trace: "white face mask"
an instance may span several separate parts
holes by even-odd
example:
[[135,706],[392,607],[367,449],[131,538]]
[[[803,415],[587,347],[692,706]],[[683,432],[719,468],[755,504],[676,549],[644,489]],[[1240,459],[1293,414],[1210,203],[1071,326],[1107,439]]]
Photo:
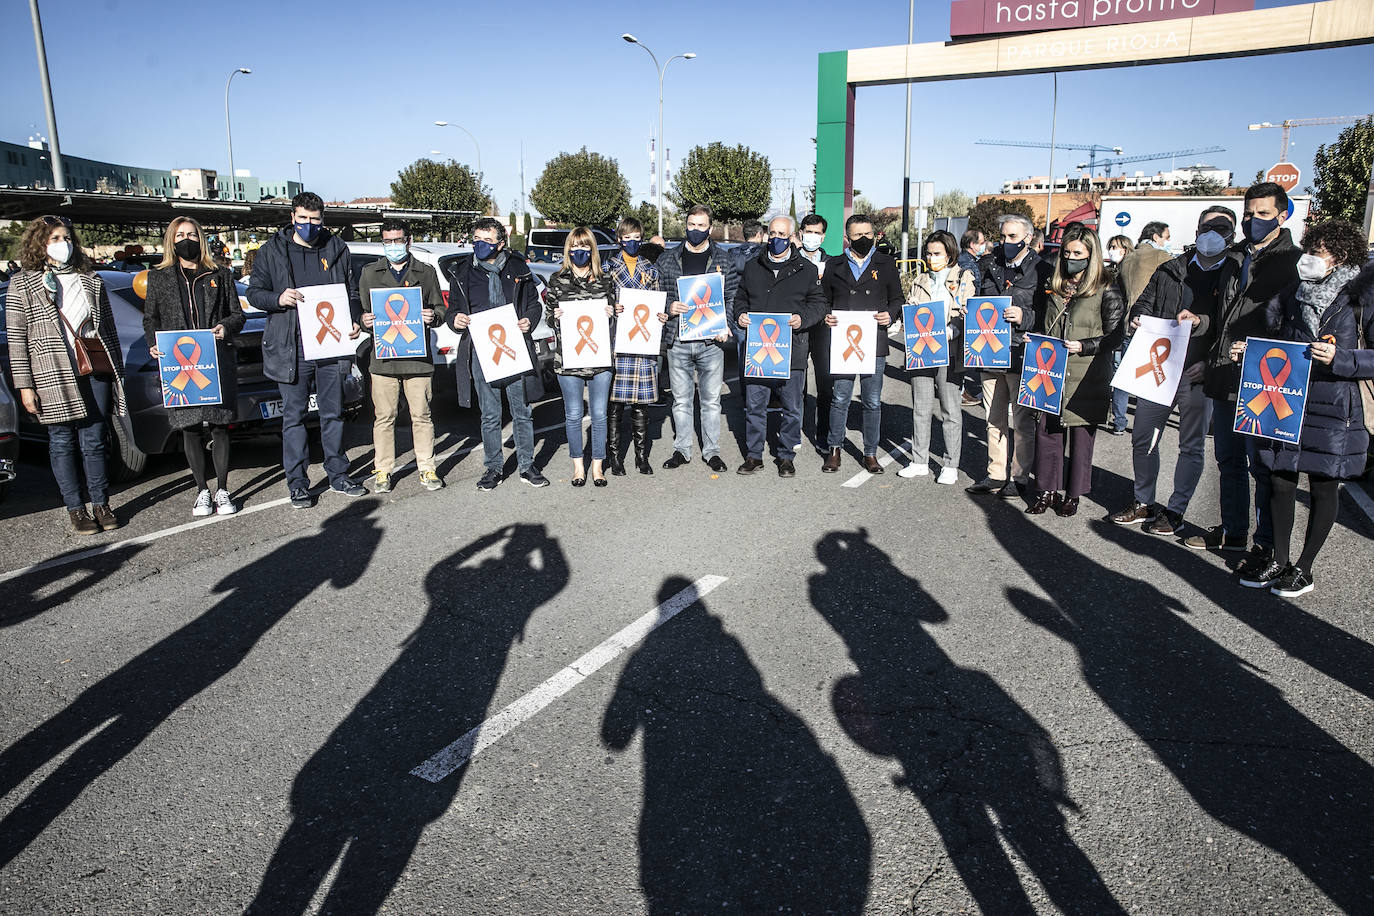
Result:
[[73,250],[72,245],[70,241],[51,242],[46,249],[46,254],[51,261],[59,265],[66,265],[71,258]]
[[813,252],[820,248],[823,240],[823,235],[819,233],[809,232],[803,232],[801,235],[801,242],[803,249],[809,252]]
[[1205,257],[1215,257],[1227,248],[1227,240],[1214,230],[1207,230],[1196,238],[1196,251]]
[[1330,272],[1326,259],[1313,254],[1304,253],[1299,259],[1297,265],[1297,272],[1301,280],[1312,282],[1323,280]]
[[1108,261],[1115,264],[1122,262],[1125,253],[1119,248],[1112,248],[1108,250],[1107,257]]

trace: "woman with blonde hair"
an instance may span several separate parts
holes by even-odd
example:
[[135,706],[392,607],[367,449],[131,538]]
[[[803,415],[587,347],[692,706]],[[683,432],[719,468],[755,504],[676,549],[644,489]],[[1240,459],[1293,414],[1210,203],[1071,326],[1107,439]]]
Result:
[[[242,330],[245,320],[230,267],[217,265],[205,243],[199,222],[187,216],[172,220],[165,233],[162,260],[147,276],[144,328],[150,354],[159,359],[164,355],[156,346],[157,331],[211,330],[216,338],[217,363],[220,367],[221,403],[214,406],[167,407],[171,426],[182,431],[183,447],[197,490],[192,509],[193,516],[229,515],[238,511],[228,492],[229,450],[228,425],[237,418],[236,362],[227,340]],[[206,432],[208,428],[217,485],[213,493],[208,484],[206,462]]]
[[[105,286],[95,272],[69,219],[44,215],[26,226],[21,239],[21,271],[11,278],[6,300],[6,320],[12,379],[24,409],[48,429],[50,462],[75,534],[90,535],[120,527],[108,502],[107,426],[111,416],[126,414],[123,386],[123,356]],[[85,495],[90,497],[91,511],[87,512]]]
[[613,374],[611,368],[569,369],[563,366],[562,345],[564,333],[561,302],[594,299],[605,299],[607,317],[613,317],[617,287],[602,270],[596,241],[589,228],[580,226],[569,233],[565,241],[562,265],[549,279],[545,294],[545,320],[555,331],[554,371],[558,378],[565,410],[565,423],[569,452],[573,465],[571,482],[574,487],[585,486],[583,419],[583,396],[585,390],[591,417],[592,459],[591,472],[594,485],[601,488],[607,485],[603,470],[606,451],[608,403]]
[[[1080,497],[1090,491],[1095,428],[1106,421],[1111,400],[1112,356],[1123,335],[1125,304],[1119,288],[1105,268],[1100,240],[1094,231],[1080,224],[1066,228],[1061,249],[1047,289],[1039,291],[1035,305],[1036,333],[1065,340],[1068,354],[1062,393],[1062,410],[1059,417],[1040,411],[1037,420],[1035,474],[1038,495],[1025,512],[1039,515],[1052,508],[1062,517],[1076,514]],[[1065,482],[1066,450],[1069,473]]]

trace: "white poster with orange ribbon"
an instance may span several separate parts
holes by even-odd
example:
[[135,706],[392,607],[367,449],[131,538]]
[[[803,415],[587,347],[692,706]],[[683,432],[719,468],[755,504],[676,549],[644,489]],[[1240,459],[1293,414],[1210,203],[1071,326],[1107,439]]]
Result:
[[623,307],[616,324],[615,350],[616,354],[652,356],[658,357],[660,350],[663,325],[658,316],[665,312],[667,295],[664,291],[643,290],[624,288],[619,291],[619,304]]
[[1112,381],[1112,387],[1125,391],[1134,396],[1164,406],[1172,405],[1182,376],[1192,327],[1192,322],[1150,317],[1143,317]]
[[353,323],[346,285],[342,284],[325,284],[298,288],[306,299],[296,305],[304,357],[308,360],[334,359],[354,356],[362,337],[350,339]]
[[838,324],[831,330],[830,375],[836,376],[871,375],[875,373],[875,348],[878,343],[878,329],[874,311],[834,311]]
[[506,305],[472,313],[468,331],[486,382],[493,382],[532,371],[533,367],[525,337],[519,329],[517,314],[513,305]]
[[608,303],[606,299],[586,299],[560,302],[561,316],[558,320],[562,353],[562,366],[566,369],[590,369],[609,368],[613,365],[610,341],[610,320],[607,314]]

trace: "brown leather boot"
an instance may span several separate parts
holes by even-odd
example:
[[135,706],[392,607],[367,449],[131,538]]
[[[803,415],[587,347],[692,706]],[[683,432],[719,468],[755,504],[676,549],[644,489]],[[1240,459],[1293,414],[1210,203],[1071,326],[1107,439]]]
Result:
[[835,473],[841,468],[841,448],[833,448],[828,450],[821,469],[825,473]]
[[77,510],[68,510],[73,532],[79,535],[93,535],[100,532],[100,527],[84,506]]
[[120,523],[111,510],[108,505],[92,506],[92,515],[94,520],[104,532],[116,529],[120,527]]

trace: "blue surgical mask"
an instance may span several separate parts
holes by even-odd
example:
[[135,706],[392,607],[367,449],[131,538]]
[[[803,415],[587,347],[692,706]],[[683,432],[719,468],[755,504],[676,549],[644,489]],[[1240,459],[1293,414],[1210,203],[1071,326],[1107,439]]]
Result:
[[631,257],[637,257],[641,243],[641,239],[621,239],[620,246],[625,254]]
[[476,258],[483,261],[489,260],[496,252],[496,245],[481,239],[475,239],[473,243],[473,251]]
[[1281,220],[1277,218],[1269,219],[1259,219],[1246,216],[1241,223],[1249,241],[1256,244],[1262,241],[1280,225]]
[[570,252],[570,259],[575,266],[580,267],[585,267],[591,262],[591,251],[588,249],[572,249]]
[[769,240],[768,245],[770,253],[775,257],[781,257],[790,247],[790,241],[786,238],[775,238]]
[[1204,257],[1214,257],[1222,253],[1226,248],[1228,243],[1226,238],[1214,230],[1207,230],[1196,237],[1196,251]]
[[686,232],[686,239],[689,244],[693,246],[698,246],[707,241],[709,237],[709,230],[689,229]]
[[1026,247],[1026,243],[1023,239],[1022,241],[1013,243],[1004,241],[1001,246],[1005,261],[1008,262],[1014,261]]
[[304,222],[294,222],[293,226],[296,233],[301,239],[307,243],[313,243],[320,231],[322,225],[306,221]]
[[406,244],[402,242],[397,242],[393,243],[384,243],[383,248],[384,254],[389,261],[394,264],[398,264],[406,260],[408,256],[408,248]]

